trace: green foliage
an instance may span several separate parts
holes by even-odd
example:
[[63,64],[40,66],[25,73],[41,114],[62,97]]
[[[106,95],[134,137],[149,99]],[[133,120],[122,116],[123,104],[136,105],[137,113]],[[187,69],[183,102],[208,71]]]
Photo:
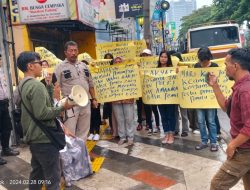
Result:
[[232,16],[232,19],[236,20],[239,23],[241,23],[246,20],[249,21],[250,21],[250,5],[249,0],[241,0],[238,6],[236,12],[235,10]]
[[193,27],[193,26],[209,22],[211,21],[211,7],[205,6],[193,12],[191,15],[183,17],[182,19],[181,30],[180,28],[179,36],[185,36],[185,35],[189,28]]
[[242,24],[244,20],[250,21],[250,5],[249,0],[213,0],[213,2],[212,6],[205,6],[193,12],[192,14],[182,18],[182,23],[180,31],[179,36],[180,37],[185,35],[188,29],[195,25],[207,23],[212,22],[217,22],[229,20],[234,20],[240,24]]

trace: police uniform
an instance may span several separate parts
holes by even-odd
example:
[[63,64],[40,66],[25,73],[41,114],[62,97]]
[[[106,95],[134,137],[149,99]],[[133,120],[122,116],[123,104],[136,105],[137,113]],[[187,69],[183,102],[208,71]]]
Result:
[[[74,85],[79,85],[83,87],[86,91],[88,93],[89,99],[91,99],[91,96],[89,92],[89,88],[94,87],[91,75],[87,66],[87,65],[79,61],[74,64],[71,64],[66,58],[63,62],[56,66],[55,71],[56,76],[59,84],[61,88],[61,90],[63,97],[67,97],[71,92],[71,90]],[[91,108],[90,100],[88,105],[85,107],[76,106],[71,109],[66,111],[65,118],[66,120],[64,124],[68,128],[78,137],[82,138],[85,142],[90,128]]]

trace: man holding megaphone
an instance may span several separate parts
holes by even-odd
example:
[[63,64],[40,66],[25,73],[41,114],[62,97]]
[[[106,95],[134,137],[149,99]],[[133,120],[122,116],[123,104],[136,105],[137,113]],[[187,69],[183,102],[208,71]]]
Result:
[[[66,96],[69,101],[70,99],[69,103],[76,104],[75,107],[65,112],[65,120],[64,124],[68,127],[71,132],[85,141],[87,140],[87,136],[90,128],[91,109],[91,102],[93,107],[97,107],[98,105],[97,101],[95,97],[94,87],[91,75],[89,70],[86,64],[77,60],[78,52],[78,46],[76,42],[72,41],[67,41],[64,47],[66,59],[61,63],[56,66],[55,71],[56,77],[61,89],[62,94],[65,99]],[[82,87],[88,93],[85,95],[84,91],[82,91]]]

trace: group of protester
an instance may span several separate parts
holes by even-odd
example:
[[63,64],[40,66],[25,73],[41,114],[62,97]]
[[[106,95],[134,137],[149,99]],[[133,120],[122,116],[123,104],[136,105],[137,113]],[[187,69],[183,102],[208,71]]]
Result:
[[[99,140],[100,120],[100,105],[97,100],[95,94],[93,81],[87,64],[77,59],[78,53],[78,46],[74,41],[70,41],[65,44],[65,53],[66,59],[61,63],[56,66],[54,74],[45,76],[45,79],[41,82],[34,78],[41,77],[43,67],[46,67],[46,62],[42,61],[40,55],[34,52],[23,52],[18,56],[17,63],[19,69],[24,73],[24,77],[17,87],[15,94],[15,103],[20,106],[22,111],[21,120],[24,136],[24,141],[30,145],[32,170],[29,179],[35,181],[43,179],[50,182],[45,184],[47,189],[60,190],[60,185],[61,171],[60,166],[59,151],[39,127],[29,113],[31,112],[35,118],[43,123],[47,126],[56,127],[55,118],[60,116],[64,124],[62,125],[66,135],[80,137],[83,141],[90,140]],[[250,187],[250,119],[249,121],[250,104],[248,100],[250,99],[250,50],[241,48],[229,51],[225,61],[226,69],[226,73],[230,80],[234,80],[235,82],[232,95],[227,100],[223,95],[218,85],[216,76],[210,72],[208,76],[208,83],[213,89],[220,106],[223,110],[229,113],[231,125],[231,134],[233,139],[228,146],[227,151],[228,160],[223,165],[212,181],[211,185],[211,189],[228,189],[234,185],[242,178],[246,189]],[[158,110],[159,110],[161,121],[165,136],[162,140],[162,144],[170,144],[174,143],[174,135],[179,132],[178,123],[177,110],[179,110],[182,118],[182,132],[181,136],[184,137],[188,135],[188,115],[189,111],[181,108],[174,104],[148,105],[143,103],[141,99],[137,100],[138,110],[138,120],[139,124],[136,129],[133,124],[134,116],[134,99],[125,99],[104,104],[104,119],[108,119],[113,132],[113,137],[119,136],[118,144],[121,145],[127,142],[131,146],[134,142],[135,130],[141,131],[142,127],[141,109],[143,104],[146,116],[146,121],[148,128],[148,136],[158,132],[160,126]],[[196,125],[193,129],[199,128],[201,136],[201,143],[195,147],[196,151],[208,147],[208,141],[210,141],[210,151],[218,151],[216,137],[218,130],[216,123],[216,116],[217,114],[215,109],[196,109],[189,112],[195,114],[196,119],[190,117],[190,125]],[[14,156],[20,153],[10,148],[8,142],[9,142],[11,127],[10,118],[8,112],[8,96],[6,90],[6,86],[1,70],[0,91],[0,123],[0,127],[2,151],[1,156]],[[81,85],[87,92],[90,100],[87,106],[83,107],[76,105],[69,105],[68,100],[63,104],[58,106],[54,106],[59,99],[57,91],[61,90],[63,98],[69,96],[74,85]],[[219,66],[211,61],[212,55],[208,48],[201,48],[198,52],[199,61],[194,68],[214,67]],[[171,59],[170,53],[164,50],[160,53],[158,63],[158,68],[173,67]],[[124,61],[122,57],[114,57],[110,54],[106,54],[105,58],[112,58],[111,64],[120,64]],[[29,183],[29,189],[40,189],[42,184],[34,183]],[[150,56],[153,54],[147,49],[142,52],[141,56]],[[156,126],[152,126],[152,112],[155,116]],[[0,157],[0,165],[6,164],[5,160]]]

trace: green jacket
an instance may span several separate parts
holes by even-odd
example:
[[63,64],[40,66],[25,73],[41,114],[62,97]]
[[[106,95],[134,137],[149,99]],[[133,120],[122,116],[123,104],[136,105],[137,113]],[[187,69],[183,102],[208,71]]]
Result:
[[[32,80],[27,81],[24,85],[20,87],[22,100],[23,102],[26,106],[31,112],[34,116],[35,118],[43,122],[46,126],[55,127],[56,125],[54,121],[55,118],[60,115],[61,111],[63,111],[63,107],[52,107],[50,97],[46,88],[41,82],[35,79],[30,79]],[[24,141],[29,144],[32,143],[49,143],[50,141],[47,137],[35,123],[30,116],[23,105],[22,103],[21,107],[22,113],[21,117],[21,121],[23,129],[24,137]],[[24,78],[22,82],[21,80],[21,84],[26,80]]]

